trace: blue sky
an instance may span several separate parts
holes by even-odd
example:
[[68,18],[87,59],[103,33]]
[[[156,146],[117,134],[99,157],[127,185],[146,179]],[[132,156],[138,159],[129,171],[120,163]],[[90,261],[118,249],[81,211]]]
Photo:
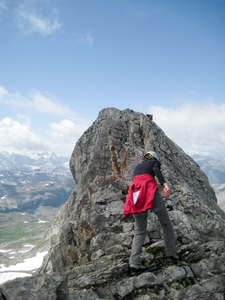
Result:
[[78,138],[97,117],[100,110],[106,107],[115,107],[119,109],[129,108],[144,113],[153,113],[155,122],[162,128],[167,135],[186,151],[218,152],[223,154],[225,147],[225,0],[219,0],[107,0],[72,1],[48,0],[0,0],[0,151],[26,152],[31,151],[51,150],[60,155],[70,155]]

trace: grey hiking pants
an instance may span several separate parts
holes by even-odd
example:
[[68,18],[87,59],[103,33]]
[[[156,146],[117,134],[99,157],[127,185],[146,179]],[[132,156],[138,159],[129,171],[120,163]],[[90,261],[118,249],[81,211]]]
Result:
[[[154,199],[153,209],[157,208],[157,207],[162,206],[157,213],[157,209],[155,211],[163,228],[164,241],[165,247],[165,252],[167,256],[174,256],[177,252],[175,244],[175,239],[173,227],[166,208],[163,204],[163,200],[157,188]],[[131,256],[130,257],[129,263],[137,264],[141,264],[140,254],[141,254],[144,241],[146,233],[147,221],[147,213],[142,213],[138,214],[134,214],[135,224],[135,234],[133,239]]]

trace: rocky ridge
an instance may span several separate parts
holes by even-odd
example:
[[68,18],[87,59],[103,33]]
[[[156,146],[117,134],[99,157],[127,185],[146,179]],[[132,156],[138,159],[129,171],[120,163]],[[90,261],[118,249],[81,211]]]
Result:
[[[36,282],[35,278],[61,276],[54,294],[51,299],[134,299],[138,300],[163,299],[183,300],[194,299],[224,299],[225,285],[225,214],[218,206],[214,191],[209,184],[207,177],[201,170],[197,163],[182,151],[174,142],[170,140],[158,126],[147,121],[144,115],[128,109],[121,111],[114,108],[106,108],[101,111],[97,119],[82,136],[77,143],[71,157],[70,164],[71,172],[76,182],[76,187],[67,201],[60,210],[51,228],[50,237],[50,248],[41,268],[32,278]],[[135,165],[140,162],[143,154],[150,150],[154,150],[159,154],[162,165],[162,172],[171,190],[171,195],[165,203],[174,226],[176,241],[180,262],[176,265],[170,265],[165,257],[162,231],[156,216],[149,212],[147,233],[143,249],[142,262],[149,267],[149,271],[138,276],[131,276],[128,271],[128,263],[134,231],[133,217],[126,217],[122,214],[128,188],[132,180],[132,175]],[[16,299],[8,292],[14,281],[3,284],[0,288],[4,300]],[[43,288],[48,294],[48,287]],[[33,295],[33,299],[41,299]]]

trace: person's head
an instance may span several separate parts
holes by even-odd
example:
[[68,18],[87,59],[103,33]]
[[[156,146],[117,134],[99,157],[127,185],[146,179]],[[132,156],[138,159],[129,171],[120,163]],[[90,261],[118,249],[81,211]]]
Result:
[[159,157],[156,152],[152,151],[148,151],[150,152],[147,152],[144,156],[142,160],[142,162],[146,162],[148,160],[158,160],[159,162]]

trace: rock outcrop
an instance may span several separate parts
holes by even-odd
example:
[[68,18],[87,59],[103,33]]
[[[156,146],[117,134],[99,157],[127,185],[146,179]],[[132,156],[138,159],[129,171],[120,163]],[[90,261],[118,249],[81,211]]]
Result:
[[[38,274],[63,274],[68,277],[69,297],[64,299],[134,299],[138,300],[163,299],[219,299],[224,299],[225,285],[225,214],[218,206],[214,191],[210,186],[207,178],[195,161],[188,156],[172,141],[165,134],[157,125],[146,120],[144,115],[128,109],[121,111],[114,108],[106,108],[101,111],[97,119],[82,136],[77,142],[70,161],[70,168],[76,183],[76,187],[66,203],[59,212],[51,228],[51,247]],[[134,167],[140,162],[144,152],[154,150],[159,154],[162,166],[162,172],[171,190],[171,195],[165,203],[174,226],[177,248],[180,259],[179,265],[169,265],[164,254],[163,234],[157,218],[154,214],[149,212],[147,233],[142,254],[143,263],[148,266],[149,272],[136,276],[131,276],[128,271],[128,264],[134,230],[133,216],[125,217],[123,213],[123,208]]]
[[43,274],[45,275],[38,275],[29,277],[19,278],[7,282],[0,287],[0,300],[60,300],[64,300],[68,299],[68,287],[67,276],[55,275]]

